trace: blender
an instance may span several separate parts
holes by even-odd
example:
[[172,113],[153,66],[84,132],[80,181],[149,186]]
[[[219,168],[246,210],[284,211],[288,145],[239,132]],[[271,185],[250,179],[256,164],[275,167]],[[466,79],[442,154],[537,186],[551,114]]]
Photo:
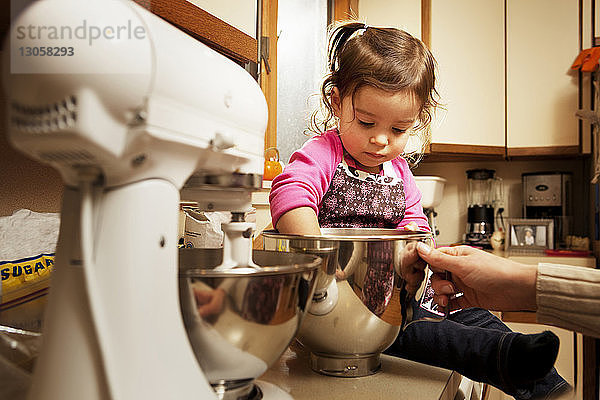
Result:
[[494,231],[495,210],[497,207],[500,215],[504,209],[500,207],[503,197],[503,192],[502,179],[495,177],[495,170],[487,169],[473,169],[467,171],[467,225],[465,239],[466,244],[487,249],[492,249],[490,239]]

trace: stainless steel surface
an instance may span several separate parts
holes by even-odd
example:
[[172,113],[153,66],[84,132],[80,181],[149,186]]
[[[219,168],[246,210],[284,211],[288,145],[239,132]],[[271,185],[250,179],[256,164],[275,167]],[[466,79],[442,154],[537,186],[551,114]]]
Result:
[[531,206],[556,206],[561,207],[567,202],[570,195],[569,191],[572,177],[570,173],[549,173],[531,174],[522,174],[523,190],[523,201],[524,207]]
[[467,232],[471,233],[480,234],[490,234],[493,232],[490,230],[494,228],[492,227],[491,227],[489,223],[485,222],[481,221],[483,222],[467,222]]
[[188,179],[184,185],[184,189],[192,189],[209,187],[228,188],[232,188],[253,189],[260,190],[262,187],[262,175],[256,174],[231,173],[213,174],[203,173],[197,172]]
[[31,373],[40,350],[42,339],[42,334],[37,332],[33,332],[19,329],[7,326],[0,325],[0,363],[2,363],[8,372],[15,367],[19,370],[23,372]]
[[[363,376],[374,372],[378,369],[380,353],[392,344],[402,327],[413,319],[409,303],[413,299],[404,289],[404,279],[399,275],[401,262],[410,247],[421,241],[430,242],[433,236],[427,232],[414,232],[385,229],[323,228],[321,236],[287,235],[272,231],[263,231],[265,249],[316,254],[324,259],[319,275],[316,293],[321,295],[314,299],[297,336],[300,342],[309,349],[314,356],[323,359],[311,362],[317,372],[338,376]],[[315,307],[332,295],[337,295],[337,299],[332,300],[332,307],[326,312],[314,312]],[[335,281],[335,290],[326,286]]]
[[321,235],[304,235],[282,234],[274,230],[266,230],[262,232],[263,236],[277,239],[300,240],[326,242],[334,241],[335,242],[346,242],[353,241],[366,242],[383,241],[410,240],[427,239],[431,238],[431,233],[424,231],[403,231],[394,229],[376,228],[321,228]]
[[555,241],[554,248],[566,247],[567,236],[572,233],[573,212],[572,173],[568,172],[541,172],[537,173],[522,173],[523,200],[523,217],[529,219],[554,219],[553,237]]
[[317,371],[325,375],[338,376],[366,376],[371,375],[377,372],[381,369],[381,363],[379,354],[367,355],[362,356],[353,354],[347,358],[342,357],[338,354],[331,356],[322,353],[316,354],[311,352],[310,357],[310,365],[312,370]]
[[180,271],[179,282],[181,310],[189,339],[199,363],[212,386],[221,398],[237,398],[254,390],[252,383],[259,376],[282,354],[296,334],[313,294],[317,275],[321,260],[317,257],[306,254],[285,253],[254,250],[253,261],[264,269],[239,268],[217,271],[213,269],[222,263],[222,249],[180,249]]

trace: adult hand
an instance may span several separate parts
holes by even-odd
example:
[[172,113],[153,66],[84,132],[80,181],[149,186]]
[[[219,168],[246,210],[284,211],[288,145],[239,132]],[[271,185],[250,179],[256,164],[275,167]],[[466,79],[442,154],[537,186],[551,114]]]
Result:
[[[450,303],[451,309],[470,307],[475,306],[497,311],[536,310],[536,290],[537,266],[518,263],[468,246],[446,247],[434,249],[422,243],[417,246],[419,255],[430,267],[434,274],[432,278],[432,286],[435,292],[434,301],[441,306],[446,307],[452,295],[462,292],[464,294]],[[451,272],[451,281],[446,279],[445,271]]]

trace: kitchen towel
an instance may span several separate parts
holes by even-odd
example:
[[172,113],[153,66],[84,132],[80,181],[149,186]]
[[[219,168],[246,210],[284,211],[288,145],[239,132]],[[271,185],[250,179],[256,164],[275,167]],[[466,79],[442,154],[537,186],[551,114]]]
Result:
[[580,70],[584,72],[593,72],[597,69],[600,58],[600,47],[595,47],[591,48],[582,50],[576,58],[571,67],[571,69],[576,69]]

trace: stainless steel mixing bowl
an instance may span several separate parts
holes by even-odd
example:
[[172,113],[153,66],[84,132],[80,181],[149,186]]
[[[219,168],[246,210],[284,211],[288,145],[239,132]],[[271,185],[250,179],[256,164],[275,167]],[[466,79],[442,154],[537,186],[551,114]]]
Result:
[[308,313],[297,335],[298,340],[311,351],[311,369],[324,374],[338,376],[365,376],[376,372],[380,367],[380,353],[392,344],[403,326],[412,321],[412,312],[409,304],[413,297],[405,291],[404,280],[400,274],[400,263],[406,252],[420,240],[432,245],[432,235],[427,232],[404,231],[392,229],[362,228],[322,228],[320,236],[286,235],[270,230],[263,232],[265,249],[319,255],[324,261],[319,272],[318,285]]
[[180,249],[179,258],[180,271],[179,282],[181,308],[187,333],[197,359],[209,381],[220,398],[252,398],[255,387],[252,382],[280,357],[296,334],[313,295],[321,259],[312,255],[253,250],[253,261],[263,268],[259,270],[250,268],[215,270],[222,262],[222,249],[197,249]]

